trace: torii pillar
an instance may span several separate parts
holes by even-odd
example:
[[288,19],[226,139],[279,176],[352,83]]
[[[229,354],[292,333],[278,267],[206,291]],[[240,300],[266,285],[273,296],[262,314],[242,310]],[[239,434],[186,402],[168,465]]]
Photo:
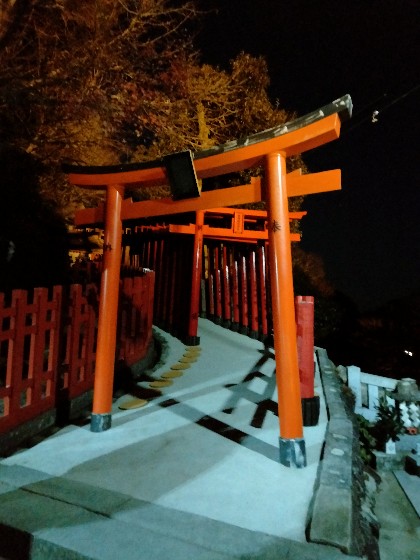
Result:
[[[106,198],[104,243],[103,248],[103,263],[101,281],[99,305],[98,334],[94,382],[93,409],[91,416],[91,432],[102,432],[111,427],[111,415],[113,391],[113,373],[115,362],[120,273],[122,250],[122,233],[121,208],[124,192],[124,185],[112,184],[107,186]],[[108,374],[112,370],[112,375]]]
[[[304,117],[243,139],[194,154],[193,163],[194,171],[199,179],[235,172],[264,164],[266,168],[266,199],[268,203],[270,263],[276,369],[280,430],[280,463],[286,466],[300,468],[306,466],[306,453],[303,432],[292,272],[288,204],[288,197],[341,189],[341,175],[339,170],[303,175],[291,173],[286,177],[286,158],[310,150],[339,137],[341,121],[351,116],[352,104],[350,96],[346,95]],[[93,408],[91,426],[92,431],[103,431],[111,427],[112,390],[115,348],[115,331],[118,302],[119,262],[122,220],[195,211],[259,201],[263,198],[260,183],[201,193],[199,197],[182,200],[165,199],[134,202],[130,199],[121,200],[125,185],[133,184],[145,187],[169,183],[164,160],[149,162],[101,167],[64,166],[71,183],[83,187],[107,189],[106,213],[103,207],[81,211],[76,223],[82,225],[105,223],[105,268],[102,278],[99,326]]]
[[286,183],[286,156],[280,152],[274,152],[266,155],[266,173],[268,181],[267,197],[268,207],[268,222],[270,275],[274,342],[276,361],[279,419],[281,428],[279,441],[280,462],[285,465],[306,466],[306,453],[303,435],[303,427],[297,347],[291,249],[288,202]]

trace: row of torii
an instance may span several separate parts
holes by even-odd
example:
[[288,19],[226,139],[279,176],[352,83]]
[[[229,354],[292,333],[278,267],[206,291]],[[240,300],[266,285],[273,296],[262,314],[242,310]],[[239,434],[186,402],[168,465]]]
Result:
[[[298,172],[286,173],[286,158],[312,149],[338,138],[340,134],[341,122],[351,116],[352,106],[351,96],[346,95],[307,115],[285,124],[229,143],[196,153],[191,156],[192,171],[197,179],[204,179],[263,165],[265,169],[265,190],[258,180],[246,185],[203,192],[182,193],[176,192],[172,198],[137,202],[124,198],[125,187],[134,185],[138,188],[167,184],[174,179],[170,156],[161,160],[112,166],[63,166],[70,183],[82,187],[106,190],[106,203],[96,208],[79,211],[75,218],[78,226],[104,223],[104,251],[100,298],[97,349],[91,431],[100,432],[111,428],[111,416],[121,251],[122,222],[128,220],[231,206],[265,200],[268,213],[270,276],[280,433],[279,442],[281,463],[288,466],[302,467],[306,465],[306,457],[301,404],[292,269],[288,203],[288,197],[341,189],[341,171],[335,170],[303,175]],[[180,168],[183,181],[185,169]]]

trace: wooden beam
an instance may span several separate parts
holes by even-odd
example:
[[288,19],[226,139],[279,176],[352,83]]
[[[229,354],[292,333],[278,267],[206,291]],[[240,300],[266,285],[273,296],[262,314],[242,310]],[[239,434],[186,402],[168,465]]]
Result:
[[[229,212],[228,208],[216,208],[222,205],[231,206],[261,201],[262,197],[261,179],[255,177],[251,179],[251,184],[205,192],[202,192],[201,197],[176,201],[170,198],[135,202],[130,199],[124,199],[122,206],[122,220],[131,220],[154,216],[160,216],[200,210],[208,210],[224,212]],[[325,192],[341,189],[341,171],[338,169],[317,173],[301,175],[300,169],[287,174],[287,184],[288,196],[302,196],[319,192]],[[75,217],[75,227],[104,223],[104,205],[100,204],[97,208],[85,209],[77,211]]]
[[[250,218],[256,217],[263,218],[267,218],[267,210],[252,210],[236,208],[231,208],[227,207],[225,208],[221,207],[219,208],[213,208],[206,211],[206,216],[209,216],[213,214],[218,215],[233,215],[239,213],[243,214],[245,217]],[[306,214],[307,216],[307,211],[300,211],[298,212],[289,212],[289,219],[302,219]]]
[[74,219],[74,223],[75,227],[80,227],[94,225],[102,226],[104,223],[105,210],[105,206],[102,202],[101,204],[94,208],[87,208],[76,211]]
[[135,219],[173,214],[177,214],[200,210],[205,210],[222,205],[230,206],[260,201],[262,196],[261,191],[261,180],[258,178],[253,178],[251,184],[241,186],[202,192],[200,197],[175,201],[169,198],[135,202],[130,199],[125,200],[123,205],[122,214],[123,220]]
[[[251,184],[205,192],[201,193],[201,197],[176,201],[170,198],[133,202],[131,198],[123,200],[122,209],[122,220],[131,220],[157,216],[176,214],[200,210],[210,209],[224,204],[230,206],[260,201],[262,196],[261,191],[261,182],[260,178],[252,178]],[[86,209],[76,212],[75,221],[75,226],[83,226],[102,223],[104,219],[104,206],[101,205],[94,209]]]
[[[268,240],[268,230],[260,231],[246,230],[242,233],[236,233],[228,228],[218,228],[205,225],[203,227],[203,233],[204,237],[209,238],[209,237],[214,238],[228,240],[254,241],[255,240]],[[195,224],[184,225],[174,224],[168,226],[169,233],[190,234],[195,234]],[[297,233],[291,233],[290,235],[291,241],[301,241],[301,236]]]
[[288,197],[299,196],[304,196],[317,193],[328,192],[341,189],[341,169],[336,169],[327,171],[302,175],[291,173],[287,175],[287,191]]

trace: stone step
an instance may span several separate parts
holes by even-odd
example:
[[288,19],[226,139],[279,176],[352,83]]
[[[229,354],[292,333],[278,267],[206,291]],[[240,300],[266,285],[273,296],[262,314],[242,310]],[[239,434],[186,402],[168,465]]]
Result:
[[73,505],[33,493],[23,489],[19,489],[2,495],[0,514],[1,534],[0,553],[10,559],[32,558],[37,560],[62,559],[77,560],[81,559],[114,560],[121,557],[127,559],[142,558],[152,560],[166,558],[180,559],[193,558],[204,560],[229,558],[227,556],[166,535],[157,534],[153,531],[139,526],[130,525],[125,522],[103,516]]
[[340,552],[329,547],[292,541],[252,531],[197,515],[168,508],[133,498],[126,495],[74,480],[68,477],[52,477],[38,471],[24,467],[0,465],[0,555],[12,560],[27,558],[38,560],[83,560],[114,560],[118,558],[142,560],[185,560],[189,558],[196,560],[219,560],[239,558],[277,560],[294,557],[303,560],[337,560],[343,556]]

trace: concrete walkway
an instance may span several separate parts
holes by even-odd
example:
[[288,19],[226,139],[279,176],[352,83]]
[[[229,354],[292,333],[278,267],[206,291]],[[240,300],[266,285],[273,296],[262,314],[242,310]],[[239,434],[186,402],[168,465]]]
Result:
[[405,495],[393,472],[389,471],[380,472],[380,475],[382,480],[376,503],[376,511],[381,527],[380,531],[379,544],[381,556],[381,560],[420,560],[420,521],[416,511],[410,504]]
[[[308,467],[298,470],[280,466],[278,445],[279,427],[276,412],[276,391],[273,355],[265,350],[262,343],[221,328],[206,320],[200,320],[201,352],[191,361],[180,361],[188,350],[180,341],[156,328],[157,335],[164,340],[165,351],[162,360],[149,375],[157,381],[168,372],[179,374],[167,387],[161,388],[162,394],[141,408],[123,411],[118,407],[133,398],[126,394],[114,403],[112,429],[102,433],[92,433],[88,426],[69,426],[35,446],[0,462],[0,555],[10,560],[37,559],[125,559],[194,560],[223,558],[325,560],[350,559],[335,548],[307,543],[305,537],[306,520],[313,492],[327,421],[325,403],[319,377],[315,382],[322,402],[318,426],[305,428]],[[151,378],[139,384],[148,389]]]

